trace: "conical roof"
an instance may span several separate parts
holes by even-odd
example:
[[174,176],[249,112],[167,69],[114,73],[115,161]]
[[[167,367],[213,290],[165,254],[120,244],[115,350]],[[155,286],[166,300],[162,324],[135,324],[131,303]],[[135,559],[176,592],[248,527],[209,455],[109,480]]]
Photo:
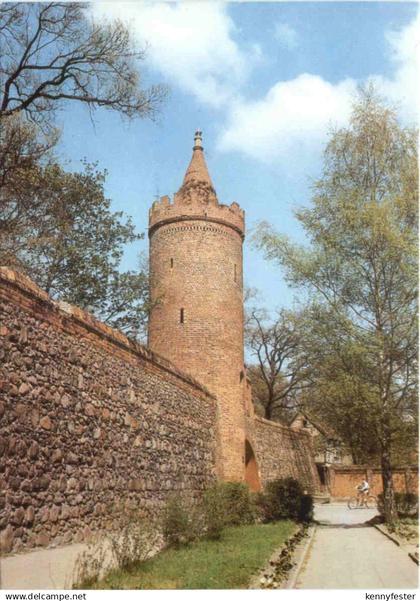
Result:
[[198,130],[195,132],[194,141],[193,154],[191,160],[184,177],[182,185],[177,196],[186,202],[192,202],[196,201],[202,203],[217,202],[217,198],[209,173],[206,163],[202,143],[202,132]]
[[191,181],[198,181],[207,183],[212,186],[212,182],[209,174],[204,155],[202,143],[202,132],[198,130],[195,132],[193,154],[191,160],[184,177],[183,184],[184,185]]

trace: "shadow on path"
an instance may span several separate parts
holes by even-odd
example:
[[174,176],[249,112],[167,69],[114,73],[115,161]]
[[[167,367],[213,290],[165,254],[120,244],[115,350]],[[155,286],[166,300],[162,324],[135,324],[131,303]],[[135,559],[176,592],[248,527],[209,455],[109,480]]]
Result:
[[336,523],[331,524],[331,523],[316,522],[316,523],[319,528],[326,529],[330,528],[331,529],[340,529],[338,528],[344,529],[367,528],[369,528],[373,527],[371,523],[368,522],[356,524]]
[[322,519],[314,520],[314,524],[319,528],[328,529],[328,528],[332,529],[336,528],[343,529],[366,528],[374,527],[374,525],[383,523],[385,521],[381,516],[377,515],[370,519],[362,522],[357,522],[353,523],[336,521],[338,522],[332,522],[327,519]]

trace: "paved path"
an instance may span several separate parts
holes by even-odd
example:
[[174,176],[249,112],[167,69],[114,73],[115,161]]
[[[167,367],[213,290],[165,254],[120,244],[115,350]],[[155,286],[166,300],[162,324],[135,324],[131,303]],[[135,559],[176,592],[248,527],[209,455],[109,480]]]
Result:
[[1,589],[65,589],[71,587],[72,575],[77,557],[87,547],[83,544],[74,544],[52,549],[37,550],[27,553],[17,554],[1,559],[0,565]]
[[309,552],[296,581],[295,588],[304,589],[372,589],[389,588],[393,589],[418,588],[418,568],[408,556],[406,551],[397,546],[374,528],[363,523],[375,516],[375,510],[362,509],[350,510],[343,504],[327,504],[316,507],[315,518],[321,523],[317,527],[309,549]]
[[[71,589],[76,570],[76,563],[83,551],[91,550],[85,543],[77,543],[55,548],[39,549],[30,552],[12,555],[0,560],[0,589],[34,589]],[[103,570],[105,571],[112,565],[111,554],[108,550],[103,557]]]

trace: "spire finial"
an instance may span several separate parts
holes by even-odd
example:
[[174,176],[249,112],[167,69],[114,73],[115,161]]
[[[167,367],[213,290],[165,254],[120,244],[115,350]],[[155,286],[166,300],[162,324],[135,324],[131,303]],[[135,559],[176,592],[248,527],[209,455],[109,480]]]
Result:
[[195,133],[194,140],[194,146],[193,150],[199,149],[203,149],[202,142],[202,132],[201,130],[197,130]]

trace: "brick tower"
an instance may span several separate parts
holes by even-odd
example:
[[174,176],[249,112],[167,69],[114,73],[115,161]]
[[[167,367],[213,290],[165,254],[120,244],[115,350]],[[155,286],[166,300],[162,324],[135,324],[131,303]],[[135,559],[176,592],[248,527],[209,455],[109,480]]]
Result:
[[196,131],[192,158],[180,189],[174,196],[172,203],[167,195],[153,203],[149,216],[151,299],[153,305],[149,325],[149,345],[152,350],[167,358],[180,369],[188,373],[209,389],[218,398],[219,416],[219,432],[218,467],[219,477],[226,480],[243,480],[245,472],[245,423],[244,400],[243,299],[242,250],[244,234],[244,213],[236,202],[228,206],[219,204],[206,164],[202,144],[201,132]]

